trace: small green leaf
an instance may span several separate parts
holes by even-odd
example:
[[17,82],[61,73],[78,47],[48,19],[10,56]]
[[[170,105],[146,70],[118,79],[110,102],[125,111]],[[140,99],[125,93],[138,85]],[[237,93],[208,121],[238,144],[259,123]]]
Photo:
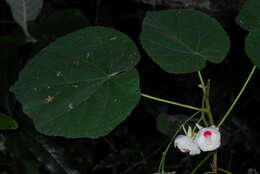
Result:
[[163,10],[165,11],[152,12],[148,12],[143,23],[143,30],[141,34],[141,41],[145,50],[156,63],[169,73],[188,73],[200,70],[204,68],[207,60],[214,63],[220,63],[225,57],[229,49],[229,38],[227,34],[217,21],[209,16],[201,12],[192,10]]
[[30,35],[30,34],[28,30],[27,22],[35,20],[40,13],[43,6],[43,0],[6,0],[11,9],[12,15],[15,21],[20,25],[23,30],[28,41],[33,42],[37,41]]
[[44,49],[34,57],[31,60],[22,71],[19,79],[12,88],[20,102],[23,104],[23,111],[33,119],[38,131],[47,135],[71,137],[75,138],[84,137],[94,138],[105,135],[126,119],[133,109],[138,103],[140,98],[139,79],[137,71],[133,68],[139,60],[139,55],[135,44],[124,34],[113,29],[102,27],[88,27],[60,38]]
[[259,50],[260,46],[260,29],[252,31],[251,31],[247,37],[246,40],[246,44],[245,46],[246,52],[250,59],[252,60],[253,64],[257,66],[257,68],[260,68],[260,48]]
[[[44,18],[43,18],[37,23],[39,28],[38,29],[39,35],[50,36],[53,38],[59,36],[59,37],[65,34],[72,32],[90,25],[88,19],[80,10],[71,8],[55,11],[49,15]],[[65,20],[60,20],[62,19],[67,19]]]
[[18,127],[18,125],[16,121],[11,118],[12,117],[5,115],[7,114],[1,113],[0,114],[0,130],[3,129],[17,129]]
[[185,115],[174,115],[164,114],[160,114],[157,118],[157,130],[162,133],[166,135],[171,136],[176,132],[182,122],[184,122],[188,117]]
[[258,0],[247,0],[243,6],[239,14],[236,19],[236,22],[242,27],[247,30],[253,30],[259,28],[260,28],[260,1]]

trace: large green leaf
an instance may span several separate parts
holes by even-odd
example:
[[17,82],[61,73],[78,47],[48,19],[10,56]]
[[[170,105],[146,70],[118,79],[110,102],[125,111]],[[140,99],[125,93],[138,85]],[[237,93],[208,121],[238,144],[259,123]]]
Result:
[[198,11],[190,10],[164,10],[166,11],[153,12],[149,12],[146,16],[143,23],[143,30],[141,34],[141,41],[144,48],[153,60],[169,73],[188,73],[200,70],[204,68],[207,60],[214,63],[220,63],[225,57],[229,49],[229,37],[218,22],[205,14]]
[[103,27],[88,27],[60,38],[38,53],[26,66],[22,71],[19,79],[12,88],[19,100],[23,105],[24,112],[30,116],[34,121],[38,130],[47,135],[71,137],[86,137],[95,138],[107,134],[127,117],[138,103],[140,96],[138,72],[133,68],[137,63],[139,59],[138,51],[135,45],[126,35],[115,30]]
[[247,30],[253,30],[259,28],[260,28],[260,1],[258,0],[247,0],[243,6],[239,14],[236,19],[237,23],[242,27]]
[[16,121],[11,118],[11,117],[6,115],[6,114],[0,112],[0,130],[3,129],[17,129],[18,127],[18,125]]
[[257,30],[253,31],[252,30],[249,34],[246,39],[246,44],[245,46],[246,52],[249,57],[255,65],[259,68],[260,68],[260,48],[259,50],[260,46],[260,29]]

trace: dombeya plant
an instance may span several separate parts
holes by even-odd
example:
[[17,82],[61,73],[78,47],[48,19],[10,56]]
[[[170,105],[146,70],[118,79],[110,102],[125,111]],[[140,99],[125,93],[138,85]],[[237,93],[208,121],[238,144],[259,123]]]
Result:
[[[259,9],[260,5],[259,0],[249,0],[245,4],[237,18],[238,25],[250,31],[246,39],[245,50],[254,65],[239,93],[219,123],[215,123],[211,109],[209,97],[210,93],[210,80],[205,81],[200,71],[206,66],[207,61],[214,63],[219,63],[225,58],[229,50],[229,36],[218,22],[213,18],[201,12],[193,10],[167,10],[147,13],[142,25],[142,31],[140,38],[142,45],[152,60],[168,73],[197,73],[199,81],[199,86],[202,92],[202,105],[198,107],[164,99],[142,93],[139,87],[139,76],[135,66],[139,60],[139,53],[135,44],[128,36],[114,29],[103,27],[88,27],[61,37],[43,49],[30,60],[21,72],[18,80],[11,88],[23,106],[23,110],[34,122],[36,128],[39,132],[51,136],[61,136],[69,138],[78,138],[82,137],[95,138],[106,135],[127,118],[138,103],[141,96],[147,98],[197,111],[181,124],[171,139],[162,156],[157,173],[175,173],[165,171],[166,156],[173,143],[183,152],[193,155],[205,152],[209,154],[190,172],[193,174],[208,159],[212,157],[212,173],[222,172],[230,173],[218,167],[217,162],[217,151],[221,143],[221,127],[230,114],[235,105],[248,84],[255,70],[260,67],[260,31],[259,27],[260,17]],[[177,135],[194,117],[198,117],[196,125],[189,127],[188,133],[184,128],[186,135]],[[195,126],[199,124],[203,127]]]

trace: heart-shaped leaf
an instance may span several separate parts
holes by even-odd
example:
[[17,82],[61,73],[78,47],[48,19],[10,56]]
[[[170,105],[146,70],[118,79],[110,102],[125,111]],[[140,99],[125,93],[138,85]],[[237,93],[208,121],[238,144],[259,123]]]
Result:
[[12,14],[15,21],[20,25],[23,30],[28,41],[33,42],[37,41],[30,35],[30,34],[28,30],[27,22],[35,20],[41,11],[43,4],[43,0],[6,0],[6,1],[9,5],[11,9]]
[[7,114],[1,113],[0,114],[0,129],[17,129],[18,127],[18,125],[16,121],[11,118],[12,117],[5,115]]
[[253,30],[259,28],[260,28],[260,10],[259,12],[260,6],[260,1],[258,0],[247,0],[243,6],[239,14],[236,19],[237,23],[242,27],[247,30]]
[[143,23],[143,30],[141,34],[141,41],[144,48],[153,60],[165,70],[171,73],[188,73],[200,70],[204,68],[207,60],[214,63],[220,63],[225,57],[229,49],[229,37],[218,22],[209,16],[201,12],[192,10],[164,10],[166,11],[148,12]]
[[245,47],[246,51],[247,54],[254,64],[259,68],[260,68],[260,48],[259,50],[260,46],[260,29],[252,31],[251,31],[247,37],[246,39],[246,43]]
[[12,88],[19,100],[23,105],[23,110],[27,114],[34,120],[37,130],[47,135],[71,137],[85,137],[94,138],[106,135],[127,117],[138,103],[140,96],[138,72],[133,68],[137,63],[139,59],[138,51],[134,43],[124,34],[113,29],[102,27],[88,27],[60,38],[41,51],[34,57],[31,60],[22,71],[19,79]]

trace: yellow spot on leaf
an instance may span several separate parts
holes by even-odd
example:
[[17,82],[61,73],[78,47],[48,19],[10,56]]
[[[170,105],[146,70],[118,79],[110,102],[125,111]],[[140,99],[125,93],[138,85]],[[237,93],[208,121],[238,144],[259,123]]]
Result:
[[53,102],[54,98],[53,96],[48,96],[45,100],[46,105],[47,104]]

